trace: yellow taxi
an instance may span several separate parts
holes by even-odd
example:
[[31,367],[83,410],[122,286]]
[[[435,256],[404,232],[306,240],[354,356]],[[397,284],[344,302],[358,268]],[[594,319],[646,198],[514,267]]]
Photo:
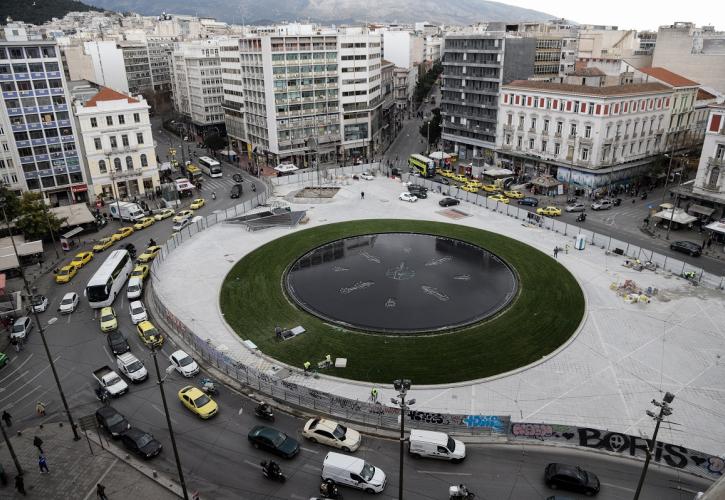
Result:
[[449,178],[456,174],[451,170],[443,169],[442,169],[437,172],[442,176],[448,178]]
[[450,178],[459,182],[465,183],[468,179],[465,175],[459,174],[454,174],[450,176]]
[[470,179],[466,181],[466,184],[473,186],[480,189],[483,185],[482,182],[476,179]]
[[157,221],[154,217],[145,217],[140,221],[135,224],[133,226],[135,230],[141,230],[148,227],[152,225]]
[[494,195],[488,196],[488,200],[492,201],[493,202],[497,202],[507,204],[509,204],[510,200],[508,198],[501,194],[496,194]]
[[136,265],[131,274],[130,277],[137,277],[143,280],[144,279],[148,277],[149,271],[149,266],[145,264],[138,264],[140,265]]
[[482,189],[486,192],[490,193],[494,193],[499,191],[499,189],[496,185],[492,184],[486,184],[482,186]]
[[145,264],[151,262],[156,257],[159,252],[161,248],[160,246],[150,246],[138,257],[137,262]]
[[153,216],[156,221],[160,221],[167,218],[172,216],[174,214],[173,210],[166,208],[168,209],[163,209],[158,212]]
[[194,199],[190,205],[190,209],[193,210],[197,210],[204,206],[206,201],[202,198],[198,198],[200,199]]
[[541,208],[537,208],[536,212],[538,215],[551,216],[560,216],[562,212],[559,208],[551,206]]
[[207,419],[218,413],[218,406],[216,402],[199,388],[192,386],[187,386],[178,391],[178,396],[183,405],[202,419]]
[[102,332],[107,332],[115,330],[118,328],[117,316],[113,307],[102,307],[100,315],[100,327]]
[[141,340],[146,346],[153,347],[159,347],[164,343],[164,338],[151,322],[146,320],[147,321],[141,321],[137,326],[137,332]]
[[55,279],[56,283],[68,283],[75,276],[77,272],[77,268],[73,265],[68,265],[61,267],[57,273],[56,272]]
[[76,267],[76,269],[80,269],[85,265],[92,260],[93,256],[93,252],[88,251],[84,252],[77,253],[73,259],[70,264]]
[[114,240],[110,237],[105,237],[101,239],[100,239],[98,243],[92,247],[94,252],[101,252],[107,249],[112,246],[115,240]]
[[183,220],[188,218],[194,214],[193,210],[183,210],[178,212],[177,212],[173,219],[173,222],[179,222]]
[[115,243],[115,241],[119,241],[131,235],[134,231],[135,230],[131,227],[125,227],[118,229],[111,237],[111,238]]
[[514,190],[507,190],[509,191],[504,191],[504,195],[512,199],[520,199],[524,198],[524,194],[522,192]]
[[479,190],[479,188],[473,185],[470,184],[466,184],[461,187],[462,190],[473,193],[477,193]]

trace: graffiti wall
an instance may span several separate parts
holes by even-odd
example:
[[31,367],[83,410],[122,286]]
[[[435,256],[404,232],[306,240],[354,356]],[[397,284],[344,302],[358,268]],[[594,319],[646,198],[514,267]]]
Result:
[[[530,441],[551,442],[627,455],[642,459],[646,458],[646,451],[651,441],[637,436],[585,427],[538,423],[527,423],[512,423],[509,437],[513,441]],[[677,445],[665,443],[658,441],[654,449],[653,462],[714,479],[718,479],[725,470],[725,462],[722,458],[706,454]]]

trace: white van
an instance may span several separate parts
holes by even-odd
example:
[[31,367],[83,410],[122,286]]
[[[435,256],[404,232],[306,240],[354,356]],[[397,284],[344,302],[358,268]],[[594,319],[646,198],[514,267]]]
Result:
[[142,294],[143,288],[143,280],[139,277],[131,277],[128,282],[127,289],[127,299],[135,299],[139,298]]
[[410,433],[409,444],[409,453],[416,457],[425,457],[449,460],[455,463],[461,462],[466,457],[466,449],[464,443],[451,437],[444,433],[440,432],[413,429]]
[[383,491],[386,485],[387,478],[384,472],[380,469],[366,462],[362,459],[334,452],[329,452],[324,460],[321,474],[323,481],[330,480],[339,485],[344,485],[360,489],[368,493],[379,493]]

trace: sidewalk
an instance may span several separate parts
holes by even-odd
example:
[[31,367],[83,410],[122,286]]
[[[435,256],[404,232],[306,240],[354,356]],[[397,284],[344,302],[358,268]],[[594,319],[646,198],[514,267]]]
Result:
[[[126,453],[117,441],[109,443],[116,453],[112,453],[97,444],[98,437],[89,433],[90,441],[82,434],[81,441],[74,441],[68,427],[50,424],[41,427],[31,427],[21,430],[16,424],[6,430],[24,473],[25,488],[28,498],[59,498],[81,500],[96,499],[96,486],[99,482],[106,487],[106,494],[110,500],[133,498],[168,500],[180,497],[172,491],[180,491],[180,487],[161,475],[156,479],[152,479],[152,468],[133,457],[126,460]],[[25,498],[16,491],[14,485],[17,472],[4,440],[0,445],[0,461],[8,478],[8,484],[0,489],[0,498],[20,499]],[[39,451],[32,445],[35,435],[41,438],[50,473],[39,474],[38,459]],[[103,446],[108,449],[108,443],[103,436]]]

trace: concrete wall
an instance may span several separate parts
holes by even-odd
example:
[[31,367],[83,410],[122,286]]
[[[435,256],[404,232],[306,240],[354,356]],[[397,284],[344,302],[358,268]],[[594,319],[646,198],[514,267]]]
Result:
[[505,42],[502,76],[502,85],[515,80],[521,79],[524,80],[534,75],[534,63],[536,47],[536,39],[532,38],[505,38]]

